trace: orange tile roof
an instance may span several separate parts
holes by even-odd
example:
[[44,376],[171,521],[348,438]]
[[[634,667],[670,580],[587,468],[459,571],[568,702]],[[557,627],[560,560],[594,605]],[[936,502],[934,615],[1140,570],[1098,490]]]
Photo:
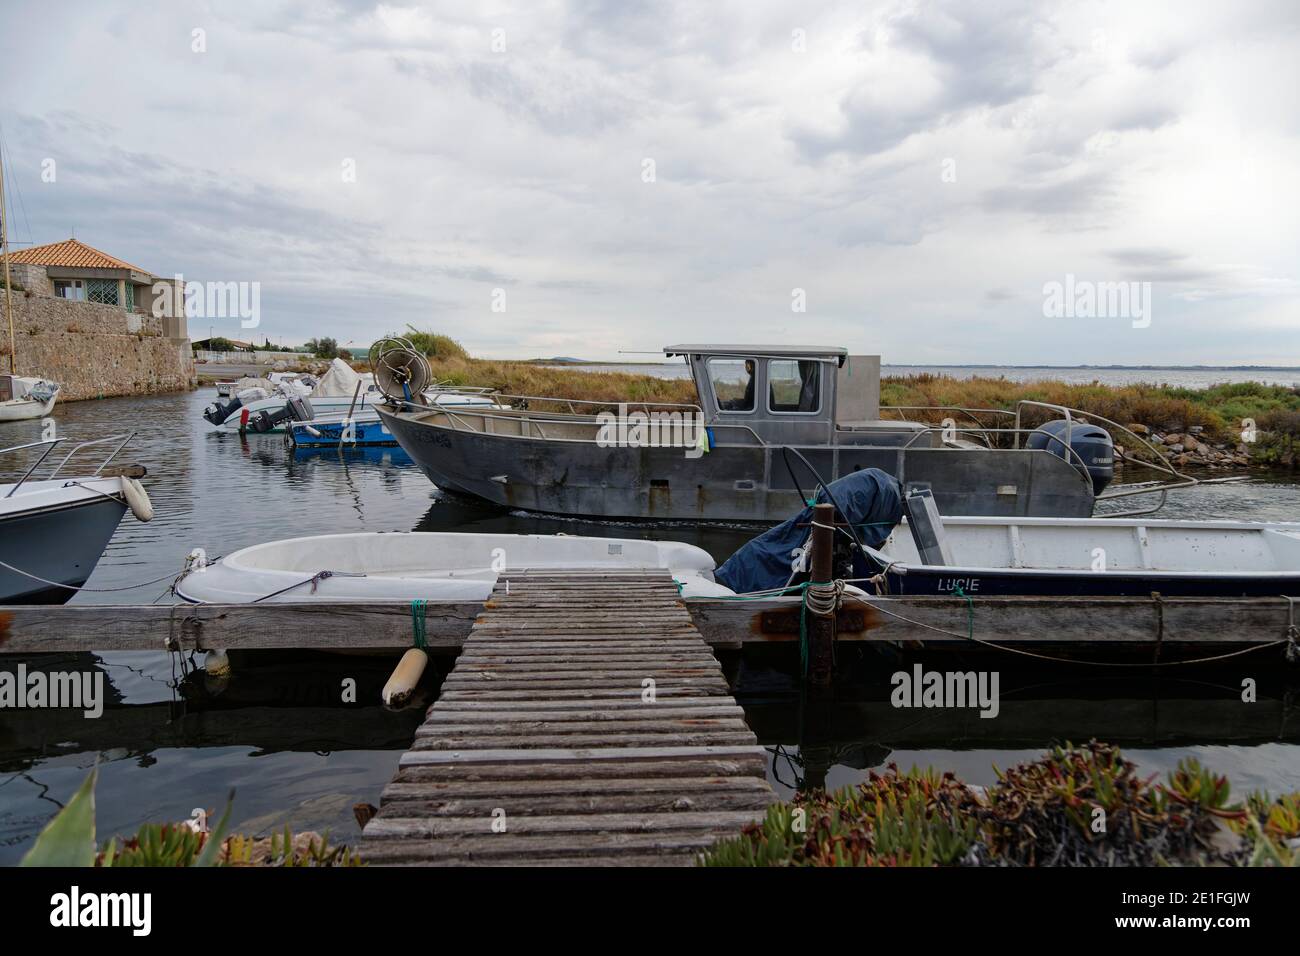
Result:
[[148,274],[147,271],[116,258],[74,239],[69,239],[64,241],[37,246],[23,250],[10,250],[9,257],[12,262],[61,267],[80,267],[102,269],[125,269]]

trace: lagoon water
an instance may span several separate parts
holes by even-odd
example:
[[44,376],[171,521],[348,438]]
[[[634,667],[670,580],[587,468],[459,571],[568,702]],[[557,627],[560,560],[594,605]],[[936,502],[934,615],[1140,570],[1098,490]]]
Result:
[[[195,807],[220,808],[232,788],[236,791],[233,820],[246,833],[284,827],[328,829],[341,840],[355,838],[352,804],[377,801],[422,716],[420,707],[392,713],[376,703],[391,662],[303,653],[258,656],[253,665],[241,661],[227,684],[214,684],[186,660],[162,651],[71,655],[39,662],[50,670],[102,669],[112,690],[104,716],[91,722],[69,712],[0,711],[0,864],[13,864],[98,760],[99,839],[132,830],[142,822],[185,819]],[[1054,742],[1096,735],[1117,741],[1146,771],[1162,771],[1195,754],[1228,774],[1235,789],[1300,790],[1300,725],[1294,701],[1296,675],[1276,677],[1284,670],[1276,658],[1245,657],[1218,671],[1127,677],[1056,667],[1002,671],[1002,714],[998,720],[890,708],[887,675],[894,665],[873,656],[853,666],[833,705],[803,710],[789,660],[752,655],[723,663],[738,676],[738,696],[761,742],[773,749],[771,779],[784,794],[799,781],[845,785],[889,761],[955,770],[971,783],[990,784],[994,767],[1032,758]],[[294,454],[277,435],[244,437],[213,432],[199,415],[214,393],[207,387],[195,393],[68,404],[55,412],[61,435],[84,440],[133,429],[138,434],[123,459],[144,463],[157,518],[147,526],[126,518],[87,586],[104,590],[175,574],[192,547],[204,547],[211,557],[269,539],[343,531],[436,530],[565,533],[678,539],[696,543],[721,560],[750,538],[752,529],[618,524],[516,515],[440,495],[399,449]],[[1184,491],[1163,513],[1171,517],[1299,520],[1300,488],[1290,479],[1260,480]],[[170,600],[165,581],[141,589],[78,595],[78,603],[144,603]],[[38,422],[0,424],[0,448],[39,438]],[[1260,680],[1259,704],[1238,703],[1242,677]],[[359,704],[343,705],[339,687],[346,676],[358,680]],[[0,458],[0,473],[11,473],[17,462]]]

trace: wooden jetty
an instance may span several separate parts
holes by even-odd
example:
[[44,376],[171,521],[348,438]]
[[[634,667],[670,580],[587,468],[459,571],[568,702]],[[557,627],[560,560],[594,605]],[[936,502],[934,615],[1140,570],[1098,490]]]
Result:
[[698,852],[760,817],[776,797],[766,780],[766,761],[709,648],[696,629],[670,575],[666,572],[534,572],[503,576],[469,634],[461,654],[382,798],[380,812],[364,828],[360,852],[371,864],[591,865],[690,864]]

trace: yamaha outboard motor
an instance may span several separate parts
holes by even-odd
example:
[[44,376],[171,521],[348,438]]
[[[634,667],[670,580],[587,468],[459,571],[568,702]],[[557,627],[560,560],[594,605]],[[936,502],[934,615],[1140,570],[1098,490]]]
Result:
[[1061,419],[1047,422],[1029,436],[1025,446],[1030,449],[1045,450],[1067,461],[1077,469],[1085,472],[1092,482],[1095,496],[1099,496],[1114,477],[1114,445],[1108,431],[1096,425]]
[[268,432],[287,421],[311,421],[314,417],[314,411],[307,398],[291,398],[281,409],[275,410],[266,409],[249,416],[248,427],[254,431],[261,433]]
[[203,411],[203,417],[214,426],[221,426],[228,418],[242,407],[242,400],[238,397],[234,397],[224,404],[218,401],[211,404]]

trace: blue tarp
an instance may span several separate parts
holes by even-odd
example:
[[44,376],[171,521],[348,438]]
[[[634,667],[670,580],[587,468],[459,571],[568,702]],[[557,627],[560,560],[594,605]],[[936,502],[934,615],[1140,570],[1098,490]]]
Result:
[[[811,533],[812,507],[806,507],[796,515],[752,540],[730,557],[714,574],[718,582],[738,593],[744,593],[784,587],[791,578],[795,549],[804,546]],[[839,515],[839,520],[853,524],[862,544],[876,548],[884,542],[903,516],[901,485],[895,477],[879,469],[872,468],[851,473],[830,483],[831,497],[819,485],[816,502],[833,503],[847,512]]]

